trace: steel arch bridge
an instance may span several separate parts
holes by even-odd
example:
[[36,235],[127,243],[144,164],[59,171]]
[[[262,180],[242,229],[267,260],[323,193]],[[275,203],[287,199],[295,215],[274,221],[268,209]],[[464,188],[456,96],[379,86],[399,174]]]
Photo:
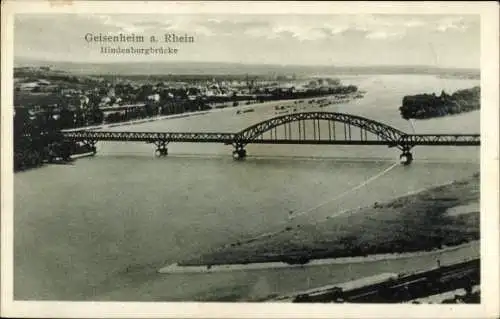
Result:
[[246,157],[245,146],[249,144],[300,144],[323,145],[383,145],[399,148],[402,152],[401,158],[403,163],[408,164],[412,161],[411,149],[417,145],[440,146],[480,146],[480,134],[408,134],[398,129],[380,122],[359,116],[344,113],[324,112],[302,112],[283,115],[268,119],[250,126],[235,133],[213,132],[122,132],[79,130],[63,131],[64,139],[74,142],[83,142],[96,152],[95,144],[99,141],[143,142],[153,143],[157,146],[156,153],[160,157],[168,154],[167,144],[171,142],[210,143],[223,143],[234,147],[233,157],[238,160]]
[[330,122],[324,136],[328,133],[327,139],[331,141],[342,140],[342,138],[337,139],[335,123],[342,123],[344,129],[343,140],[347,140],[355,143],[358,139],[352,138],[352,127],[356,127],[360,129],[359,142],[367,141],[367,132],[371,133],[377,136],[379,140],[389,143],[396,143],[405,133],[391,126],[363,117],[344,113],[324,112],[306,112],[302,113],[294,113],[272,118],[261,122],[244,129],[236,134],[235,139],[244,143],[250,143],[261,137],[262,140],[265,132],[270,132],[277,140],[277,127],[283,127],[286,140],[293,141],[293,130],[291,126],[292,123],[298,123],[298,129],[295,139],[309,141],[311,138],[307,135],[305,121],[312,121],[312,140],[323,140],[321,137],[321,128],[320,121]]

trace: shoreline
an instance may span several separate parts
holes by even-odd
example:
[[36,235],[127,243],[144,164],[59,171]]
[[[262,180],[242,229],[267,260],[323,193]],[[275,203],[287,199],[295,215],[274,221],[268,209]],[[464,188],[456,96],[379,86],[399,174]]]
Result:
[[[332,258],[317,259],[305,264],[290,264],[283,262],[268,262],[241,264],[224,264],[210,265],[188,266],[184,266],[177,263],[171,264],[158,270],[159,273],[166,274],[178,274],[201,273],[224,272],[242,270],[278,269],[281,268],[304,268],[327,265],[363,263],[374,262],[387,260],[404,259],[418,257],[422,256],[437,255],[448,252],[455,251],[477,245],[479,247],[480,240],[475,240],[470,242],[454,246],[446,247],[439,249],[427,251],[421,251],[401,253],[376,254],[367,256],[359,256]],[[473,259],[473,257],[468,258],[464,258],[464,260]]]
[[[373,204],[369,205],[366,205],[347,210],[343,210],[331,215],[326,216],[323,220],[316,221],[316,223],[320,223],[336,217],[340,215],[349,214],[354,214],[360,210],[369,208],[373,206]],[[239,241],[243,244],[250,243],[257,240],[271,237],[277,235],[286,231],[286,228],[278,231],[272,232],[263,233],[257,236]],[[389,204],[398,198],[403,198],[409,196],[415,195],[425,191],[430,188],[421,188],[416,190],[412,191],[398,197],[377,203],[382,205]],[[433,186],[435,187],[439,187],[451,185],[456,181],[452,180]],[[231,244],[227,244],[221,247],[226,248],[231,246]],[[343,258],[355,258],[356,256],[352,257],[340,257]],[[187,265],[182,267],[188,267]],[[313,262],[314,260],[310,261]]]
[[214,251],[177,262],[177,267],[189,267],[273,263],[302,266],[315,263],[319,260],[345,258],[363,258],[376,255],[410,254],[434,251],[438,249],[460,246],[479,240],[479,216],[475,209],[456,215],[451,215],[447,212],[453,208],[479,202],[479,175],[475,174],[466,179],[451,181],[425,189],[420,189],[384,202],[376,202],[371,205],[334,213],[324,218],[302,224],[289,223],[279,230],[268,232],[221,246]]
[[[331,98],[337,96],[333,94],[324,96],[306,98],[302,99],[288,99],[267,101],[248,105],[240,105],[236,107],[215,108],[208,110],[182,113],[178,114],[162,115],[146,118],[132,120],[124,122],[111,123],[67,129],[63,129],[62,132],[67,132],[87,130],[97,130],[109,128],[139,124],[156,121],[181,118],[209,114],[219,112],[226,112],[232,110],[242,110],[255,107],[258,108],[280,103],[288,103],[301,100],[302,102],[324,98]],[[356,100],[353,95],[348,97],[346,103]],[[336,105],[334,102],[327,105],[332,106]],[[316,100],[315,103],[319,103]]]
[[102,124],[100,125],[88,126],[70,129],[65,129],[61,132],[69,132],[87,130],[96,130],[115,127],[131,125],[144,123],[162,120],[180,118],[207,114],[212,112],[212,110],[208,111],[190,112],[185,113],[168,115],[164,115],[147,118],[139,119],[123,122]]
[[421,122],[428,121],[439,119],[450,118],[455,118],[464,115],[474,112],[479,112],[482,110],[478,109],[474,109],[472,110],[464,111],[459,113],[449,114],[444,115],[440,116],[429,117],[421,118],[411,118],[407,120],[419,121],[423,121]]

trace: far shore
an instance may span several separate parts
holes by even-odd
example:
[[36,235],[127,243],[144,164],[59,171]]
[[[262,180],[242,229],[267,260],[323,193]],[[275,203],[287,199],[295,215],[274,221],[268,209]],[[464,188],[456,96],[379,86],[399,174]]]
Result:
[[[235,242],[203,255],[180,261],[176,264],[174,268],[193,266],[213,267],[223,265],[245,265],[265,263],[278,263],[292,265],[303,265],[317,262],[322,259],[336,259],[385,256],[389,258],[403,254],[415,254],[453,248],[479,240],[479,173],[468,178],[443,185],[433,187],[383,203],[379,203],[313,224],[291,224],[280,231],[267,236],[262,236],[249,240]],[[459,214],[454,211],[458,208],[462,209]]]

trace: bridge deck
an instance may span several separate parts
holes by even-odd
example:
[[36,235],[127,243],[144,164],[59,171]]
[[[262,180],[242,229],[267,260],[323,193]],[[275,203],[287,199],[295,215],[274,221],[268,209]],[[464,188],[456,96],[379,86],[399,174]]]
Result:
[[62,132],[65,138],[75,141],[86,141],[92,144],[98,141],[138,141],[155,143],[161,145],[170,142],[213,143],[233,144],[240,149],[245,145],[253,143],[262,144],[302,144],[381,145],[396,146],[400,148],[408,149],[417,145],[427,145],[474,146],[480,144],[480,134],[408,134],[394,127],[360,116],[350,114],[330,112],[303,112],[283,115],[268,119],[250,126],[236,133],[212,132],[119,132],[80,130]]
[[82,141],[94,154],[96,150],[95,143],[101,141],[142,142],[154,143],[157,148],[154,153],[160,156],[164,156],[168,154],[167,144],[171,142],[206,143],[222,143],[234,146],[233,159],[242,159],[248,155],[244,147],[248,144],[280,144],[325,145],[384,145],[398,148],[403,152],[400,157],[400,161],[406,166],[414,160],[410,150],[416,145],[441,146],[475,146],[480,145],[480,134],[408,134],[396,128],[370,119],[355,115],[330,112],[302,112],[283,115],[268,119],[250,126],[236,133],[212,132],[117,132],[84,130],[63,132],[63,137],[71,141]]
[[480,145],[480,134],[410,134],[404,135],[400,138],[401,143],[406,143],[412,145],[450,145],[461,146],[472,145],[470,146]]
[[349,139],[312,139],[308,138],[302,139],[281,139],[277,138],[271,139],[246,139],[241,137],[236,133],[204,132],[121,132],[99,131],[73,131],[63,133],[63,137],[77,141],[84,141],[88,140],[97,141],[148,142],[152,143],[157,142],[179,142],[202,143],[218,143],[231,144],[235,143],[250,144],[294,144],[339,145],[385,145],[389,146],[406,145],[416,146],[417,145],[440,146],[476,146],[480,145],[480,134],[409,134],[401,136],[397,141],[383,140]]
[[205,133],[201,132],[121,132],[99,131],[74,131],[72,132],[64,132],[63,136],[70,139],[80,141],[88,140],[101,141],[114,141],[149,142],[161,141],[176,142],[184,142],[207,143],[231,143],[235,138],[235,134],[231,133],[213,133],[209,132]]

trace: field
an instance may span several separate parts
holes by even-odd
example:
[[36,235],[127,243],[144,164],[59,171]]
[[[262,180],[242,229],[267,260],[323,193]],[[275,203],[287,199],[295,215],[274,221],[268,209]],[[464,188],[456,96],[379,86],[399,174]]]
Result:
[[479,175],[475,174],[469,178],[429,189],[384,203],[379,203],[313,224],[288,226],[278,233],[271,236],[232,243],[215,251],[179,262],[179,266],[231,264],[243,264],[259,262],[285,262],[291,264],[304,264],[313,259],[364,256],[376,254],[399,253],[432,250],[460,244],[479,239]]

